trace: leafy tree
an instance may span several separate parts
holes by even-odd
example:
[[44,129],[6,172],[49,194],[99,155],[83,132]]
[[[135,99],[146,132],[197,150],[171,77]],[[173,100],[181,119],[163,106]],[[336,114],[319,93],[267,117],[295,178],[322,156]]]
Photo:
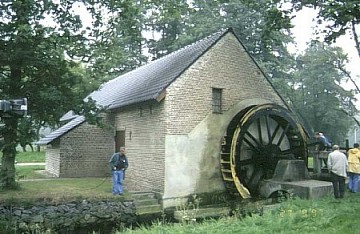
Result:
[[[80,27],[78,17],[69,15],[70,5],[61,6],[49,1],[42,2],[27,0],[21,1],[1,1],[0,6],[1,15],[0,32],[1,38],[0,42],[1,52],[0,56],[1,88],[0,92],[3,99],[13,99],[25,97],[29,99],[29,108],[33,116],[47,116],[47,121],[54,121],[68,108],[70,104],[78,102],[76,95],[72,91],[72,86],[76,85],[77,79],[71,72],[71,67],[75,67],[75,63],[66,60],[63,53],[82,41],[82,36],[78,34],[72,35],[72,30],[76,31]],[[14,164],[17,145],[19,141],[18,134],[18,117],[7,117],[2,119],[5,125],[2,130],[4,141],[2,163],[0,173],[0,186],[10,188],[15,187],[15,169]],[[60,32],[53,28],[43,26],[41,22],[47,14],[51,16],[52,12],[58,16],[58,23],[66,29]]]
[[102,30],[98,31],[92,35],[94,43],[89,61],[90,65],[89,70],[93,79],[100,79],[101,83],[121,74],[132,70],[146,62],[148,58],[143,53],[143,48],[145,45],[145,39],[142,34],[143,30],[143,5],[142,1],[127,0],[123,1],[104,1],[107,11],[108,19]]
[[333,142],[340,144],[344,144],[344,140],[352,121],[352,116],[356,114],[356,109],[353,103],[355,99],[353,92],[344,90],[341,85],[345,78],[343,71],[339,68],[347,61],[347,57],[343,53],[342,49],[338,47],[332,47],[314,40],[305,53],[297,58],[297,70],[293,73],[296,81],[291,85],[294,88],[292,98],[293,104],[301,113],[308,123],[313,127],[315,131],[321,131],[327,134]]
[[33,145],[31,144],[38,139],[37,136],[36,131],[33,127],[33,125],[30,117],[25,117],[20,120],[18,130],[19,143],[25,153],[27,151],[25,146],[30,146],[31,150],[34,151]]
[[160,38],[149,38],[146,43],[149,50],[149,53],[153,55],[153,59],[159,58],[185,45],[183,40],[179,40],[179,36],[186,34],[185,27],[186,22],[189,15],[190,11],[193,11],[186,0],[163,1],[155,0],[147,1],[143,6],[144,10],[146,13],[144,16],[144,25],[145,23],[144,31],[155,34],[160,35]]
[[[54,126],[59,122],[59,118],[74,106],[82,106],[84,110],[79,110],[86,114],[97,112],[97,108],[91,100],[87,102],[82,101],[86,94],[97,86],[97,80],[93,77],[88,78],[89,74],[97,73],[99,77],[101,72],[108,69],[108,65],[100,66],[107,61],[95,58],[101,58],[100,53],[107,38],[105,34],[107,22],[105,15],[113,8],[115,14],[124,13],[126,8],[130,1],[124,1],[124,8],[118,8],[116,1],[72,0],[65,1],[61,0],[57,1],[49,0],[40,1],[30,0],[11,0],[0,2],[0,89],[1,99],[14,99],[26,97],[28,101],[28,110],[37,127],[47,125]],[[2,118],[4,126],[1,130],[1,134],[4,139],[3,152],[0,173],[0,188],[11,188],[16,187],[14,162],[16,153],[15,147],[19,142],[19,118]],[[91,16],[91,26],[85,28],[77,9],[82,3]],[[106,51],[102,58],[110,57],[115,59],[128,53],[130,46],[118,43],[118,48],[126,48],[120,53],[106,54],[113,51]],[[88,66],[92,66],[91,73],[85,74],[80,62],[86,62]],[[122,14],[122,21],[132,16]],[[126,33],[113,35],[113,40],[116,36],[123,37]],[[122,42],[119,38],[118,42]]]

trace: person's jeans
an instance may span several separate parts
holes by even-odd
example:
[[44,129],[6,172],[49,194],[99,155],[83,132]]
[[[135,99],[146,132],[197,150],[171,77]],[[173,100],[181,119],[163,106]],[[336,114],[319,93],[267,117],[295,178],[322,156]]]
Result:
[[349,182],[348,187],[351,192],[357,193],[358,191],[359,175],[360,174],[356,174],[354,173],[348,172],[349,176]]
[[342,198],[344,197],[345,189],[345,177],[340,176],[332,172],[330,174],[331,180],[333,185],[334,193],[335,198]]
[[124,171],[122,170],[116,170],[112,171],[112,183],[113,181],[112,193],[115,195],[123,194],[123,181]]

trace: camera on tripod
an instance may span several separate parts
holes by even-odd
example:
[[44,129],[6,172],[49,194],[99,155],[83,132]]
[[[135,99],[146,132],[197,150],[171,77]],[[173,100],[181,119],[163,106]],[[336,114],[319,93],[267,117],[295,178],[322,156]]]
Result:
[[3,118],[19,118],[23,117],[27,115],[27,98],[23,98],[21,99],[1,100],[0,101],[0,117]]

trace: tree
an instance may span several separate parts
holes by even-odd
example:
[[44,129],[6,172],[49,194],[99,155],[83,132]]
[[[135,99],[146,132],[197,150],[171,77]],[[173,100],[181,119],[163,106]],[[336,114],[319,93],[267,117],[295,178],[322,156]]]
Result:
[[25,117],[20,120],[18,130],[19,143],[25,153],[27,151],[25,146],[30,146],[31,150],[34,151],[32,143],[38,139],[37,136],[36,131],[33,127],[32,121],[30,117]]
[[297,68],[294,75],[296,81],[292,84],[293,90],[292,101],[297,110],[301,111],[303,117],[313,127],[315,131],[325,132],[335,144],[343,144],[347,133],[352,121],[352,116],[356,114],[356,109],[353,103],[355,99],[353,91],[347,91],[340,86],[345,77],[343,71],[339,68],[347,61],[347,57],[343,53],[342,49],[338,47],[332,47],[314,40],[306,51],[304,55],[297,57]]
[[[80,106],[86,110],[87,116],[97,108],[92,101],[84,102],[84,97],[96,86],[83,84],[96,83],[96,79],[88,79],[82,69],[80,62],[86,62],[93,66],[91,70],[99,75],[102,70],[94,65],[102,63],[95,57],[100,57],[98,48],[103,48],[105,29],[108,20],[103,17],[104,12],[108,12],[113,8],[115,12],[117,6],[110,5],[115,1],[74,0],[62,1],[9,0],[0,2],[0,89],[1,99],[13,99],[27,97],[29,113],[37,126],[49,125],[54,126],[58,123],[61,116],[75,106]],[[14,162],[16,153],[16,146],[19,142],[18,128],[20,123],[18,118],[2,118],[4,126],[1,130],[1,134],[4,139],[3,152],[0,173],[0,188],[11,188],[16,187]],[[92,25],[85,28],[77,9],[80,5],[86,8],[91,16]],[[123,9],[119,9],[114,13],[119,13]],[[114,53],[113,57],[124,55],[119,55]],[[128,47],[118,44],[119,47]]]
[[94,43],[92,47],[91,56],[89,60],[89,65],[88,70],[92,78],[96,80],[100,78],[101,83],[124,73],[130,71],[143,64],[147,61],[147,57],[143,53],[143,48],[145,45],[145,39],[142,34],[144,26],[143,25],[143,5],[142,1],[127,0],[123,1],[104,1],[107,11],[108,18],[107,22],[103,24],[103,29],[92,34]]

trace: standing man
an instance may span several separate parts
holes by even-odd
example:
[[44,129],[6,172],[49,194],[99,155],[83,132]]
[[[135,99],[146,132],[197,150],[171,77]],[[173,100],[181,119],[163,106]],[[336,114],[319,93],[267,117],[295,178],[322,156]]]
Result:
[[114,153],[109,161],[109,164],[112,171],[112,184],[113,182],[112,191],[113,195],[123,195],[123,183],[125,170],[126,170],[128,166],[128,162],[127,158],[125,154],[125,147],[120,147],[120,152]]
[[358,188],[360,169],[360,152],[359,145],[358,143],[354,143],[353,148],[348,151],[348,168],[349,182],[348,187],[350,191],[351,192],[356,193],[358,192]]
[[331,144],[327,137],[322,133],[320,132],[315,132],[315,138],[318,144],[317,145],[317,150],[321,151],[330,150],[331,150]]
[[[330,142],[326,136],[323,133],[319,132],[315,132],[316,146],[316,150],[319,151],[330,151],[332,147]],[[327,159],[325,158],[323,158],[324,167],[326,168],[327,164]]]
[[336,199],[345,197],[344,196],[345,190],[345,180],[347,176],[346,172],[348,164],[346,156],[344,153],[340,152],[339,147],[338,145],[334,145],[333,148],[333,152],[330,153],[328,157],[327,165],[330,173],[330,177],[332,182],[334,191],[334,195]]

